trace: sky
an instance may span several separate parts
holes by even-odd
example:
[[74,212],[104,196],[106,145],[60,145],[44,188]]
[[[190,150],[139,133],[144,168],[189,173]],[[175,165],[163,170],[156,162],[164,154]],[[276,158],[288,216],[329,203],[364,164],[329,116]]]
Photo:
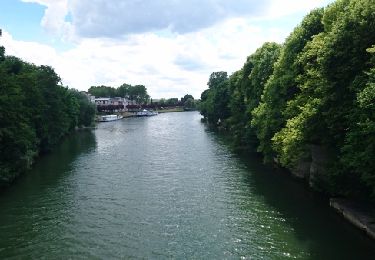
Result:
[[0,27],[3,31],[0,44],[5,47],[7,55],[14,55],[34,64],[52,66],[61,78],[64,85],[80,90],[88,90],[89,86],[102,85],[117,87],[124,83],[134,85],[138,84],[145,85],[152,98],[179,98],[187,94],[191,94],[198,99],[202,91],[206,89],[210,74],[215,71],[225,71],[229,74],[241,69],[247,57],[265,42],[273,41],[281,44],[308,12],[315,8],[327,6],[332,0],[172,0],[0,0]]

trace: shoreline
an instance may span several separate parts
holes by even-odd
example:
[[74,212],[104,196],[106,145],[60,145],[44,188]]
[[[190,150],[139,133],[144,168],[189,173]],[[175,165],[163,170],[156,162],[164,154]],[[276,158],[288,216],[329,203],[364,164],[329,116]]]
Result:
[[[320,194],[325,197],[331,210],[332,210],[348,223],[352,225],[362,232],[374,242],[375,242],[375,207],[368,203],[354,200],[347,198],[330,197],[314,188],[315,186],[315,178],[325,172],[325,159],[320,150],[315,147],[315,150],[319,150],[319,152],[314,152],[313,160],[309,162],[303,162],[293,169],[288,169],[281,166],[280,165],[277,160],[274,160],[273,166],[280,169],[284,169],[289,178],[295,179],[301,185],[305,185],[307,189],[314,193]],[[249,146],[237,149],[239,151],[249,151]],[[218,131],[228,136],[228,131],[224,129]],[[263,157],[260,153],[259,157]]]
[[369,237],[375,240],[375,211],[367,205],[364,205],[350,200],[337,198],[331,198],[329,202],[331,208],[332,208],[347,221],[362,231]]

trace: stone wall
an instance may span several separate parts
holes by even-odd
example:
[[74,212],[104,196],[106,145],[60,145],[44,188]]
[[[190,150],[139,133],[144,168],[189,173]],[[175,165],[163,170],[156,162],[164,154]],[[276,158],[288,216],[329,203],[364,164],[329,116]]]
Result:
[[296,166],[292,169],[290,169],[292,175],[300,179],[304,179],[308,182],[310,186],[314,188],[319,180],[325,179],[327,169],[327,165],[330,158],[327,149],[321,146],[317,145],[310,145],[310,158],[304,159],[298,162]]
[[327,171],[327,166],[329,159],[329,154],[326,148],[316,145],[311,145],[310,148],[311,152],[311,156],[312,162],[311,161],[310,171],[309,184],[311,187],[315,187],[319,179],[321,180],[325,178]]

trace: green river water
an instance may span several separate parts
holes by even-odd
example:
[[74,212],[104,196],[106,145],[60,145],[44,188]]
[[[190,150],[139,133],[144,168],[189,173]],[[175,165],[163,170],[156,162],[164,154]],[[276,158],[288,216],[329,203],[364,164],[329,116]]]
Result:
[[52,153],[41,158],[31,171],[17,180],[15,184],[0,194],[0,259],[70,259],[163,259],[167,258],[190,259],[375,259],[375,243],[344,221],[329,208],[327,201],[308,191],[305,187],[285,174],[263,166],[260,159],[250,155],[239,155],[232,152],[224,139],[209,131],[200,121],[200,115],[195,112],[161,114],[148,118],[130,118],[119,121],[99,124],[96,130],[79,132],[69,137]]

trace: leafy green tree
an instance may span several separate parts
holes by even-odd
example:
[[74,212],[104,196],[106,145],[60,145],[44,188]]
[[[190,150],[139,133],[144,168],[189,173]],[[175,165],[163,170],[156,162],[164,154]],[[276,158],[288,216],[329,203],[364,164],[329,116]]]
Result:
[[258,106],[263,92],[264,86],[266,82],[272,73],[274,65],[279,55],[281,47],[275,43],[266,43],[254,53],[249,56],[242,69],[232,74],[229,79],[229,87],[230,97],[229,106],[231,115],[227,121],[229,127],[232,134],[235,146],[257,147],[258,141],[254,132],[250,124],[252,118],[251,111]]
[[178,98],[170,98],[165,101],[165,105],[170,106],[177,106],[179,103]]
[[199,106],[199,110],[201,114],[204,118],[204,120],[207,120],[208,112],[207,110],[208,106],[208,100],[210,91],[208,88],[201,93],[201,102]]
[[229,91],[229,84],[227,72],[220,71],[222,72],[213,72],[210,76],[209,83],[208,81],[209,90],[203,93],[201,97],[201,112],[210,124],[217,124],[226,120],[230,115],[230,110],[228,105],[230,96]]
[[69,89],[69,96],[72,98],[71,101],[76,103],[76,106],[72,105],[69,107],[76,107],[78,108],[77,115],[77,120],[76,125],[79,127],[83,127],[81,126],[87,127],[92,125],[94,117],[95,117],[96,110],[95,105],[91,103],[85,95],[78,91],[73,89]]
[[320,135],[324,132],[324,120],[320,117],[318,112],[321,108],[323,100],[325,97],[322,90],[328,83],[322,74],[318,64],[317,56],[323,39],[321,35],[317,35],[312,42],[308,42],[296,61],[304,70],[296,79],[300,92],[287,102],[283,115],[286,120],[285,126],[276,133],[272,139],[276,151],[281,164],[288,167],[292,168],[301,160],[308,160],[310,156],[310,150],[309,145],[314,144],[319,145],[324,137]]
[[127,99],[136,101],[139,104],[146,104],[150,99],[150,97],[147,92],[147,88],[143,85],[138,85],[132,86],[128,84],[125,83],[115,90],[116,95],[120,97],[127,98]]
[[[283,166],[292,169],[306,160],[311,160],[316,164],[316,147],[326,152],[319,157],[320,170],[314,172],[314,182],[318,181],[319,188],[327,193],[366,198],[371,194],[375,201],[375,166],[373,158],[375,151],[375,45],[375,6],[372,0],[338,0],[324,9],[316,9],[304,18],[302,22],[291,34],[281,48],[275,44],[267,43],[250,56],[242,69],[232,74],[228,81],[225,74],[218,72],[210,75],[209,88],[202,93],[200,108],[202,115],[211,123],[216,124],[219,118],[228,126],[237,146],[250,141],[254,130],[259,143],[258,150],[263,153],[266,162],[275,158]],[[247,123],[251,119],[251,128]]]
[[150,99],[150,97],[147,92],[147,88],[143,85],[137,85],[133,86],[125,83],[120,86],[121,87],[115,88],[107,86],[93,86],[89,88],[88,92],[92,95],[96,97],[121,97],[136,101],[138,105],[139,104],[147,104]]
[[[364,184],[374,189],[373,175],[369,174],[370,171],[375,172],[370,158],[373,153],[371,134],[372,111],[366,102],[371,102],[372,80],[372,74],[373,58],[371,58],[371,50],[365,51],[375,42],[375,12],[375,6],[371,0],[339,0],[326,9],[323,16],[324,31],[307,44],[303,52],[299,57],[299,62],[303,69],[296,79],[299,84],[299,93],[289,102],[283,116],[287,119],[285,127],[273,137],[273,141],[282,163],[290,168],[302,158],[309,156],[309,145],[313,144],[329,148],[331,154],[327,174],[321,178],[320,184],[327,192],[345,195],[358,192],[360,185]],[[361,143],[359,136],[361,133],[362,137],[368,136],[367,143]],[[368,168],[365,172],[359,165],[359,161]]]
[[209,80],[210,81],[206,84],[208,85],[210,89],[214,89],[220,86],[224,82],[228,79],[228,75],[227,72],[221,71],[217,72],[215,72],[211,73]]
[[139,104],[145,104],[149,101],[150,97],[147,92],[147,88],[143,85],[137,85],[131,88],[130,89],[129,99],[134,100]]
[[342,154],[341,158],[341,162],[344,166],[344,170],[360,177],[360,179],[370,190],[373,199],[375,196],[375,163],[374,159],[375,149],[375,65],[367,75],[368,79],[363,89],[358,93],[353,111],[349,117],[352,123],[345,137],[345,142],[341,150]]
[[253,118],[251,124],[255,129],[259,142],[258,150],[264,154],[264,158],[266,162],[270,162],[276,155],[272,142],[273,136],[286,124],[286,117],[283,112],[286,108],[288,100],[291,100],[294,96],[299,91],[298,87],[297,78],[303,68],[297,61],[298,57],[303,50],[306,44],[316,35],[323,31],[322,17],[323,15],[323,9],[316,9],[306,16],[300,25],[296,27],[287,39],[281,51],[279,59],[275,64],[273,73],[265,85],[260,104],[252,111]]
[[123,84],[118,88],[117,88],[116,92],[116,96],[117,96],[125,98],[129,98],[131,85],[125,83]]
[[246,112],[245,95],[242,82],[244,81],[243,69],[235,72],[229,77],[229,93],[230,97],[228,106],[230,110],[230,116],[227,121],[228,126],[230,130],[233,135],[234,146],[240,146],[248,142],[245,137],[246,127],[248,120]]
[[[60,78],[50,66],[38,66],[25,62],[18,58],[2,54],[4,59],[0,59],[0,148],[0,186],[11,182],[17,175],[30,168],[36,157],[41,153],[49,151],[68,133],[78,126],[80,122],[79,115],[89,103],[86,97],[86,104],[84,107],[77,97],[77,93],[67,88],[60,85]],[[94,118],[94,114],[86,115],[85,121],[81,124],[91,124]],[[94,106],[90,104],[91,112]]]
[[184,104],[184,109],[186,109],[190,110],[195,108],[195,103],[193,98],[189,98],[184,102],[183,106]]
[[4,61],[5,59],[5,48],[2,46],[0,46],[0,62]]
[[188,94],[185,95],[185,96],[181,98],[181,102],[184,104],[188,99],[190,99],[194,100],[194,97],[192,95]]
[[[17,176],[20,171],[23,171],[30,166],[37,151],[36,152],[37,141],[35,137],[35,133],[30,125],[30,120],[25,115],[25,107],[23,107],[23,103],[26,98],[22,90],[22,86],[19,84],[18,79],[21,75],[22,65],[18,59],[12,57],[8,60],[6,57],[0,64],[0,147],[0,185],[3,185],[11,181]],[[18,71],[13,71],[14,63],[17,63]]]
[[87,92],[96,97],[114,97],[118,94],[115,88],[107,86],[92,86],[87,90],[89,91]]
[[165,98],[161,98],[159,102],[160,107],[161,106],[165,106],[166,102],[166,99]]

